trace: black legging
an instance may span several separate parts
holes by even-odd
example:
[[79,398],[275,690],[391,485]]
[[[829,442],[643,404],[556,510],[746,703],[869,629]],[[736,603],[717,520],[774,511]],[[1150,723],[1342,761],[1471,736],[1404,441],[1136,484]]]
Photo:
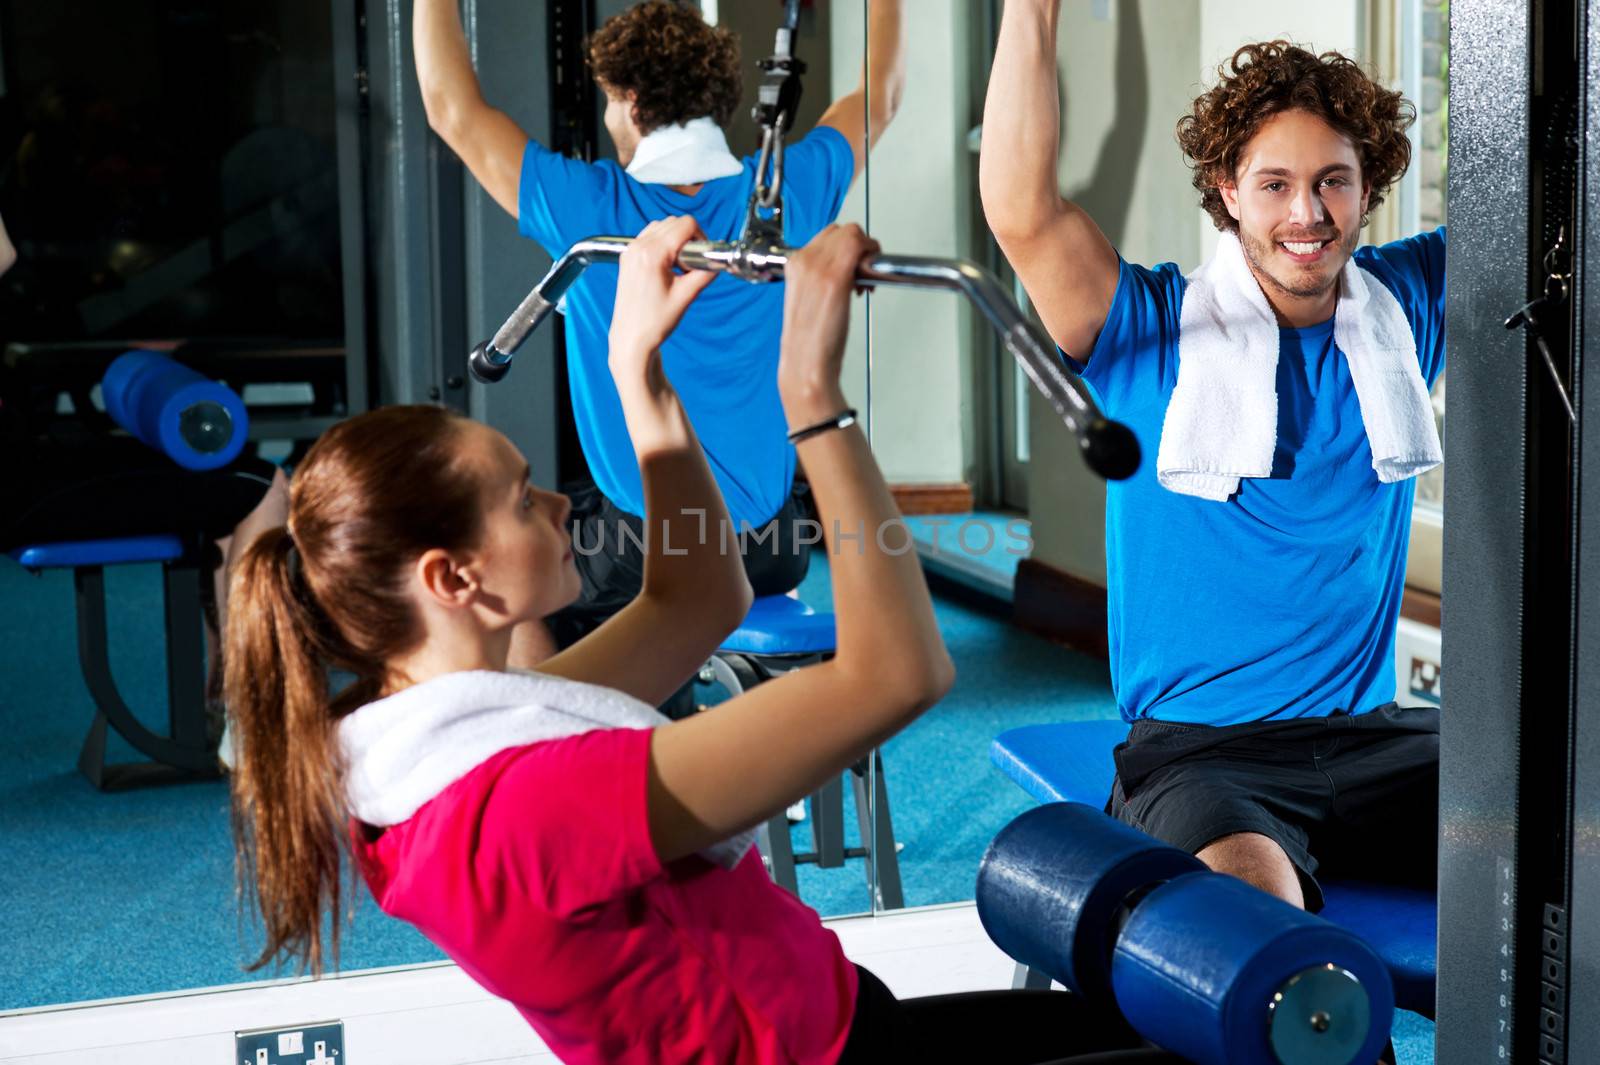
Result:
[[1091,1006],[1078,996],[1056,991],[993,991],[943,995],[900,1000],[871,972],[857,965],[859,988],[851,1032],[838,1065],[880,1065],[885,1062],[904,1062],[910,1065],[945,1062],[982,1062],[993,1065],[1179,1065],[1185,1059],[1149,1046],[1112,1010]]

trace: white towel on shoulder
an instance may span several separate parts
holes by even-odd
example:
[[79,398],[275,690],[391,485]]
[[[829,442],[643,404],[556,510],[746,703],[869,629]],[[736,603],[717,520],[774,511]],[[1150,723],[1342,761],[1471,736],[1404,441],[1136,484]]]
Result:
[[[1276,387],[1279,335],[1276,317],[1246,261],[1236,234],[1224,233],[1213,257],[1190,275],[1180,311],[1179,376],[1165,416],[1157,460],[1158,483],[1172,491],[1223,502],[1238,490],[1241,477],[1269,477],[1275,452],[1278,411]],[[1334,328],[1335,344],[1347,359],[1380,482],[1391,483],[1437,467],[1443,457],[1429,395],[1421,375],[1413,332],[1400,304],[1381,282],[1350,260],[1341,272]]]
[[724,132],[708,115],[682,124],[661,127],[642,137],[626,170],[628,174],[644,184],[691,185],[741,173],[745,165],[729,151]]
[[[346,794],[353,815],[378,828],[402,823],[438,794],[499,751],[605,728],[654,728],[669,720],[645,703],[614,689],[530,672],[463,671],[444,675],[362,706],[339,722],[338,736],[346,763]],[[704,858],[730,869],[739,863],[756,836],[752,829],[701,851]]]

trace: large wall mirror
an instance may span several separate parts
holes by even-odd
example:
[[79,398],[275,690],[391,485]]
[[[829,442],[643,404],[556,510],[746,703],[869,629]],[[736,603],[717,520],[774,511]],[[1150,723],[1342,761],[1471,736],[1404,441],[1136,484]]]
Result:
[[[5,462],[22,464],[26,439],[99,432],[106,422],[96,382],[111,358],[133,347],[154,347],[213,361],[244,396],[262,457],[290,462],[365,389],[366,359],[347,355],[348,329],[365,329],[362,300],[347,301],[347,226],[362,224],[348,209],[340,153],[353,117],[354,21],[342,34],[326,3],[279,0],[260,5],[91,3],[43,9],[25,2],[0,4],[0,211],[19,256],[0,282],[0,357],[3,361]],[[217,781],[99,791],[76,768],[97,713],[80,668],[72,569],[31,572],[0,556],[0,720],[10,738],[0,759],[0,849],[6,854],[0,1011],[245,981],[247,942],[235,908],[226,785]],[[161,566],[133,563],[104,568],[111,676],[137,719],[165,733],[169,703]],[[419,956],[420,943],[407,932],[377,944],[352,935],[349,964],[384,964]],[[111,765],[146,760],[113,732],[103,757]]]
[[[100,358],[151,340],[276,346],[275,370],[243,385],[267,456],[289,462],[332,419],[375,402],[434,401],[456,405],[505,429],[523,447],[544,485],[561,477],[558,389],[548,328],[528,342],[512,379],[491,389],[460,380],[466,350],[495,328],[548,265],[548,259],[459,171],[423,121],[409,42],[412,6],[277,0],[264,5],[94,3],[48,14],[28,3],[0,0],[0,212],[22,258],[0,282],[0,345],[9,360]],[[79,670],[72,571],[31,572],[0,557],[0,722],[8,739],[0,756],[0,935],[9,948],[0,966],[0,1012],[230,985],[295,975],[277,968],[246,972],[262,939],[237,908],[226,784],[214,780],[100,792],[75,767],[96,709]],[[600,21],[628,5],[621,1],[505,5],[467,1],[463,11],[487,97],[548,143],[574,147],[584,122],[571,103],[571,55],[551,46],[573,17]],[[111,672],[136,717],[159,731],[168,712],[161,567],[129,564],[105,568]],[[795,49],[809,66],[795,140],[809,131],[832,98],[858,84],[865,42],[862,0],[832,0],[804,7]],[[342,971],[438,963],[443,956],[415,931],[380,914],[361,890],[343,937]],[[707,1],[706,16],[741,33],[746,97],[727,131],[735,155],[755,150],[749,110],[783,5]],[[860,855],[837,867],[799,866],[800,895],[825,915],[870,912],[874,903]],[[824,561],[799,591],[821,610],[831,603]],[[53,397],[42,418],[97,402],[87,391]],[[864,849],[846,784],[841,808],[851,848]],[[331,368],[332,383],[294,376],[295,358]],[[808,809],[792,830],[802,852],[818,817]],[[143,758],[112,734],[108,762]],[[599,124],[590,127],[598,155],[615,155]],[[864,220],[858,195],[845,215]]]
[[[1033,801],[989,762],[990,742],[1001,732],[1029,724],[1118,717],[1104,651],[1104,485],[1082,464],[1078,448],[986,324],[959,299],[935,291],[880,290],[871,294],[853,334],[870,404],[874,449],[899,498],[934,584],[941,625],[959,674],[949,696],[881,749],[895,840],[878,842],[880,857],[894,848],[906,906],[936,905],[970,899],[983,849],[996,832]],[[1217,233],[1202,211],[1174,135],[1176,122],[1230,54],[1245,42],[1282,38],[1354,57],[1417,105],[1411,169],[1368,225],[1364,242],[1385,242],[1443,224],[1449,22],[1440,0],[1343,0],[1314,6],[1186,0],[1063,0],[1057,53],[1062,135],[1059,187],[1088,211],[1126,260],[1149,265],[1171,261],[1190,272],[1211,253]],[[868,180],[851,198],[887,251],[970,259],[994,271],[1024,307],[1027,300],[985,225],[976,180],[985,91],[1003,4],[932,0],[905,7],[906,91],[899,112],[872,154]],[[1437,703],[1441,694],[1438,625],[1443,475],[1436,469],[1419,485],[1397,659],[1397,698],[1403,706]],[[1443,379],[1433,398],[1443,428]]]
[[[49,348],[67,358],[98,357],[142,341],[241,340],[321,368],[321,377],[276,370],[248,383],[262,415],[264,454],[291,462],[311,431],[372,402],[453,402],[513,433],[545,484],[562,476],[559,388],[548,345],[500,392],[461,382],[464,351],[504,316],[548,264],[426,135],[407,40],[412,5],[277,0],[261,5],[91,3],[95,17],[54,15],[27,0],[0,0],[0,211],[24,259],[0,284],[0,344],[10,367]],[[960,675],[950,695],[831,789],[790,812],[798,895],[826,917],[967,902],[986,843],[1032,800],[989,764],[992,739],[1024,724],[1117,717],[1104,656],[1104,490],[985,322],[955,294],[883,289],[857,301],[845,378],[933,582],[940,623]],[[0,558],[0,919],[0,1012],[293,976],[244,969],[261,937],[237,909],[225,783],[214,781],[99,792],[75,768],[96,708],[80,677],[71,571],[31,572]],[[1448,65],[1444,0],[1331,0],[1314,8],[1252,0],[1063,0],[1058,54],[1063,138],[1059,186],[1089,211],[1128,261],[1198,266],[1214,239],[1173,138],[1173,124],[1238,44],[1281,36],[1354,56],[1418,104],[1412,169],[1366,235],[1380,242],[1443,223]],[[1002,0],[903,0],[904,95],[838,216],[864,225],[888,252],[971,260],[994,272],[1022,307],[1027,301],[985,226],[976,183],[985,90]],[[581,128],[550,66],[553,10],[599,21],[625,2],[505,4],[466,1],[486,91],[535,134],[559,142]],[[167,703],[160,568],[134,565],[107,568],[111,669],[138,717],[159,724]],[[807,135],[829,102],[859,84],[866,56],[886,54],[870,0],[823,0],[804,6],[796,50],[809,66],[794,139]],[[1437,701],[1442,474],[1419,489],[1396,674],[1400,702]],[[340,963],[344,971],[438,963],[438,950],[358,895]],[[749,108],[783,5],[700,0],[706,16],[742,34],[746,98],[727,133],[736,155],[754,150]],[[828,558],[819,550],[798,597],[820,610],[832,606]],[[30,414],[71,414],[86,393]],[[112,738],[110,761],[136,757]],[[452,247],[466,269],[439,267]]]

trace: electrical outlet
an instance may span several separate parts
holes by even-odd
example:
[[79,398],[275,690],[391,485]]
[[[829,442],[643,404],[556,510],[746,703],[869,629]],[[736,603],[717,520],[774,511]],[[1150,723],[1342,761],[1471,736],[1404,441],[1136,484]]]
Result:
[[1412,655],[1409,683],[1410,694],[1415,698],[1427,701],[1437,705],[1442,702],[1441,668],[1438,662],[1430,659]]
[[291,1028],[275,1028],[236,1033],[236,1065],[347,1065],[344,1054],[342,1022],[318,1022]]
[[1440,630],[1403,617],[1397,625],[1395,644],[1395,671],[1398,690],[1395,697],[1401,706],[1441,705],[1443,699]]

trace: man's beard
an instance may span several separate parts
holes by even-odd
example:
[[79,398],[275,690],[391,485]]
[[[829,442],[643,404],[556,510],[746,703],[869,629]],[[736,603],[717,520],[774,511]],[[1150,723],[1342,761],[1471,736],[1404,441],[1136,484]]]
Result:
[[1346,236],[1335,235],[1332,244],[1339,256],[1339,268],[1325,278],[1308,278],[1300,284],[1288,284],[1269,270],[1265,264],[1269,255],[1278,250],[1276,242],[1265,243],[1256,239],[1240,225],[1238,232],[1243,252],[1255,275],[1281,294],[1297,298],[1314,298],[1324,295],[1336,285],[1343,267],[1355,250],[1359,236],[1359,229]]

